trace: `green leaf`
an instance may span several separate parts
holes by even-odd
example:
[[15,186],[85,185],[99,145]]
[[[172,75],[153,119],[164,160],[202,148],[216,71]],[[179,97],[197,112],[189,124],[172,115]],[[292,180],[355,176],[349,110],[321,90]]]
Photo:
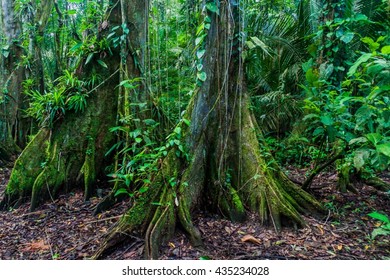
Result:
[[200,49],[202,50],[198,50],[196,54],[197,58],[200,59],[203,57],[206,51],[205,49]]
[[342,41],[347,44],[351,42],[354,37],[354,33],[353,32],[349,32],[345,34],[339,39]]
[[390,142],[387,143],[378,145],[377,144],[376,148],[378,152],[390,158]]
[[205,82],[207,80],[207,76],[206,72],[199,72],[201,73],[197,73],[197,77],[200,81]]
[[331,116],[327,115],[323,116],[322,115],[320,119],[321,121],[324,125],[329,126],[333,124],[334,122]]
[[203,23],[199,25],[196,32],[196,35],[198,35],[202,33],[204,29],[204,23]]
[[195,39],[195,44],[196,46],[200,45],[203,41],[206,35],[202,35],[198,37]]
[[364,21],[368,20],[368,17],[366,15],[362,14],[358,13],[360,14],[356,14],[355,19],[357,21]]
[[317,73],[311,68],[306,72],[306,80],[307,80],[309,84],[314,85],[317,81],[318,83],[319,78]]
[[183,122],[189,127],[191,123],[191,121],[186,119],[183,119]]
[[136,143],[141,143],[142,142],[142,138],[138,137],[135,138]]
[[158,206],[162,206],[165,205],[159,202],[152,202],[151,205]]
[[376,51],[380,46],[380,44],[379,43],[374,41],[372,38],[368,37],[365,37],[360,40],[368,45],[371,51],[372,52]]
[[253,42],[249,41],[246,41],[246,43],[249,48],[250,49],[254,49],[256,47]]
[[361,149],[357,151],[356,150],[355,155],[353,160],[354,164],[354,166],[359,172],[363,166],[364,166],[366,161],[369,157],[369,151],[365,149]]
[[142,121],[147,125],[150,126],[157,124],[157,122],[155,120],[151,119],[146,119]]
[[388,223],[390,223],[390,222],[389,218],[385,215],[377,212],[372,212],[367,215],[373,218],[383,222],[387,224]]
[[313,133],[313,137],[320,136],[318,135],[323,135],[324,133],[324,128],[322,127],[318,127],[318,129],[317,127]]
[[338,29],[336,32],[336,37],[339,38],[343,36],[344,34],[344,30],[342,29]]
[[95,53],[90,53],[87,58],[85,64],[86,65],[90,62],[94,54]]
[[348,72],[347,76],[351,76],[355,74],[359,66],[363,63],[367,62],[372,56],[372,54],[370,53],[365,53],[361,56],[360,56],[358,60],[353,64]]
[[349,145],[352,145],[356,143],[358,144],[367,142],[367,138],[365,137],[357,137],[359,138],[355,138],[349,141]]
[[107,64],[101,60],[100,59],[96,61],[98,62],[98,63],[105,68],[108,68]]
[[181,135],[181,130],[182,132],[181,127],[177,126],[174,130],[174,133],[178,135]]
[[114,196],[117,196],[121,194],[129,194],[128,190],[124,188],[121,188],[115,192]]
[[77,43],[77,44],[73,46],[70,50],[70,52],[74,52],[80,48],[81,48],[83,44],[81,43]]
[[124,80],[120,82],[119,86],[124,86],[122,87],[133,89],[137,87],[132,83],[132,81],[130,80]]
[[365,136],[375,147],[380,140],[381,142],[382,136],[382,135],[378,133],[368,133],[370,134],[366,134]]
[[269,51],[269,47],[262,41],[257,37],[253,36],[255,37],[250,37],[254,44],[259,47],[268,55],[270,55]]
[[321,63],[319,70],[320,68],[320,74],[322,79],[326,80],[330,78],[334,70],[334,65],[331,63],[323,63],[322,65]]
[[384,54],[390,54],[390,45],[389,45],[382,47],[381,52]]
[[148,189],[148,187],[144,186],[142,187],[137,191],[140,193],[145,193]]
[[197,66],[197,70],[200,71],[202,70],[204,66],[202,65],[204,64],[198,64]]
[[372,233],[372,238],[374,239],[376,236],[381,235],[388,235],[390,234],[390,230],[385,229],[381,228],[376,228],[378,229],[374,229]]
[[210,2],[206,4],[206,8],[210,11],[214,13],[217,13],[219,16],[219,10],[215,2]]

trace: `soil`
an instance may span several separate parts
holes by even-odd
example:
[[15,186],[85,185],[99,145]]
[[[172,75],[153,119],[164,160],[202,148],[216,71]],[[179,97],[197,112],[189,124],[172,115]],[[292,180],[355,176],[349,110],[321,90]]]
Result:
[[[193,248],[179,228],[174,237],[161,248],[161,259],[288,259],[349,259],[390,259],[390,235],[383,235],[372,238],[371,232],[382,224],[366,215],[371,212],[376,211],[390,215],[390,195],[365,185],[357,186],[360,194],[348,193],[341,193],[336,190],[336,175],[331,172],[319,174],[310,190],[328,208],[328,215],[321,219],[305,216],[307,227],[301,229],[285,228],[277,234],[272,227],[260,226],[256,214],[249,214],[246,223],[233,223],[217,215],[203,211],[195,213],[194,222],[201,231],[204,243],[204,249],[200,250]],[[104,236],[127,209],[129,203],[124,201],[115,205],[112,209],[97,216],[93,216],[94,208],[102,198],[96,197],[84,203],[82,190],[59,196],[56,200],[47,202],[33,212],[29,212],[29,203],[24,204],[19,208],[0,213],[0,259],[68,259],[88,259],[98,247]],[[122,260],[143,258],[143,238],[132,238],[131,242],[123,243],[104,258]],[[4,191],[11,169],[0,167],[0,194]],[[290,168],[286,171],[294,181],[303,181],[306,170]],[[383,179],[389,180],[389,174],[383,174]],[[102,189],[103,195],[109,189]]]

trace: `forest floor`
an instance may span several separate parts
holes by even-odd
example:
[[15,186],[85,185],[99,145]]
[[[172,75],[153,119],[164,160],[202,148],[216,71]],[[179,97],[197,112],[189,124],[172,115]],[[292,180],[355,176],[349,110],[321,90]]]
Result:
[[[321,220],[310,217],[304,217],[308,227],[301,229],[284,228],[279,235],[270,227],[260,227],[255,214],[251,214],[245,223],[233,223],[216,215],[200,211],[196,215],[194,222],[201,231],[206,249],[201,252],[192,248],[184,234],[179,230],[170,241],[162,246],[161,259],[331,259],[390,259],[390,236],[378,236],[373,240],[370,233],[381,224],[366,215],[374,210],[390,214],[390,196],[366,185],[358,186],[360,194],[336,192],[336,175],[331,173],[322,173],[315,181],[311,190],[317,198],[327,206],[329,214]],[[88,203],[83,202],[83,195],[81,191],[76,191],[46,203],[33,212],[29,212],[29,204],[27,203],[19,208],[0,213],[0,259],[88,259],[98,247],[104,236],[127,208],[126,202],[119,203],[112,209],[97,216],[92,215],[94,208],[102,198],[94,198]],[[143,259],[143,239],[123,244],[105,258],[109,259]],[[9,168],[0,168],[0,193],[2,194],[11,171]],[[290,168],[287,173],[296,180],[302,181],[306,170]],[[384,179],[389,179],[389,174],[385,174]]]

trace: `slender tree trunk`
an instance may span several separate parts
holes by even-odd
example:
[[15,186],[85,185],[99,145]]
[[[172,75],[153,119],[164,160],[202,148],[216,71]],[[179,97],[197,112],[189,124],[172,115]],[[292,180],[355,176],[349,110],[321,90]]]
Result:
[[186,115],[168,139],[170,150],[164,159],[155,163],[159,165],[159,170],[151,184],[146,184],[148,191],[140,198],[135,203],[106,237],[93,258],[98,258],[109,248],[137,233],[145,237],[145,253],[147,258],[157,258],[159,253],[159,245],[172,235],[177,223],[183,227],[195,247],[203,245],[199,230],[192,224],[192,214],[195,209],[207,207],[233,220],[240,221],[245,219],[246,214],[245,207],[257,212],[261,223],[271,222],[278,231],[284,221],[305,225],[304,221],[299,213],[320,213],[322,209],[317,201],[290,181],[281,171],[263,144],[259,145],[258,136],[261,137],[248,103],[248,97],[243,79],[241,53],[243,44],[240,40],[241,22],[239,5],[240,1],[228,0],[216,1],[219,13],[207,11],[211,21],[211,26],[205,33],[205,54],[203,60],[199,61],[203,66],[199,74],[201,86],[188,106]]

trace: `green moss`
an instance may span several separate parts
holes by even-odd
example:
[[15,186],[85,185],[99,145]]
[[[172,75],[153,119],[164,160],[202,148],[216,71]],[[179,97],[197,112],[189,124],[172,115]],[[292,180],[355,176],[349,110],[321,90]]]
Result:
[[95,147],[94,138],[90,137],[88,137],[88,143],[86,151],[84,163],[82,167],[80,172],[84,175],[84,192],[85,200],[88,200],[92,195],[93,190],[92,189],[97,177],[96,173],[95,160]]

